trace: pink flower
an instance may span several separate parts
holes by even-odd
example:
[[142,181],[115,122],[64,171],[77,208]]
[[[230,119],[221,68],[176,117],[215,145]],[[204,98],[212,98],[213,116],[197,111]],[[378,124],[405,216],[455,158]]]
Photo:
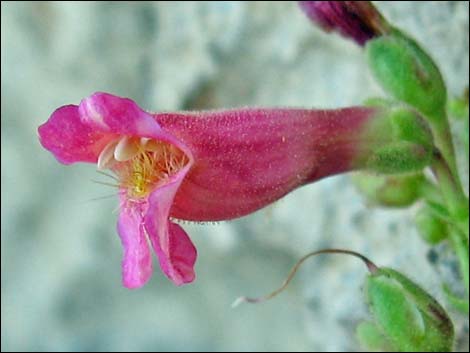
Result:
[[185,231],[169,218],[200,221],[226,220],[249,214],[271,203],[298,187],[325,177],[354,169],[362,163],[369,149],[361,140],[368,121],[378,114],[371,108],[351,108],[336,110],[278,109],[247,108],[204,112],[149,113],[138,107],[132,100],[103,93],[96,93],[80,102],[80,106],[68,105],[57,109],[46,123],[39,127],[40,142],[62,163],[88,162],[97,164],[98,169],[109,169],[115,174],[119,187],[120,212],[117,226],[124,250],[122,269],[124,287],[135,288],[144,285],[152,274],[152,264],[149,242],[157,254],[162,272],[178,286],[193,281],[196,250]]

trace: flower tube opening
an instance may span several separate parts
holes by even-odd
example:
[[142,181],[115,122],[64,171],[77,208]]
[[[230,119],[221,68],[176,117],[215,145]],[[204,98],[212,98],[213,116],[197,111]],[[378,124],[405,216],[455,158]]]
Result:
[[190,160],[188,156],[181,150],[177,147],[165,141],[142,137],[132,137],[124,136],[119,139],[111,141],[102,151],[98,158],[98,170],[109,169],[116,175],[119,182],[119,188],[125,192],[129,200],[138,200],[147,197],[154,189],[167,183],[172,176],[176,174],[186,166]]

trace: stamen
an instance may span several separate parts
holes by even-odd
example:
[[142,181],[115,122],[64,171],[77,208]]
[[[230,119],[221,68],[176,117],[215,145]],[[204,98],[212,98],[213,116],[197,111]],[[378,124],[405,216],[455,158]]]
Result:
[[139,151],[139,147],[134,139],[127,136],[126,136],[119,140],[119,141],[116,146],[114,152],[114,157],[117,161],[122,162],[127,161],[131,159],[137,155]]
[[152,140],[144,142],[142,140],[144,139],[141,139],[141,143],[145,149],[145,150],[153,152],[157,152],[161,150],[162,148],[162,143],[160,143],[154,140]]
[[95,180],[91,180],[92,182],[102,185],[109,186],[117,188],[121,187],[120,186],[119,184],[115,184],[101,181]]
[[107,195],[99,197],[89,199],[88,201],[90,202],[93,201],[98,201],[108,199],[114,197],[116,197],[116,194],[110,194],[112,195]]
[[100,174],[110,178],[118,182],[119,182],[119,179],[116,177],[112,175],[99,170],[97,172]]
[[117,142],[118,141],[114,140],[109,143],[108,143],[100,154],[98,158],[97,167],[98,170],[103,170],[111,167],[111,165],[114,161],[114,152]]
[[146,137],[142,137],[140,140],[140,144],[143,146],[145,146],[151,139]]

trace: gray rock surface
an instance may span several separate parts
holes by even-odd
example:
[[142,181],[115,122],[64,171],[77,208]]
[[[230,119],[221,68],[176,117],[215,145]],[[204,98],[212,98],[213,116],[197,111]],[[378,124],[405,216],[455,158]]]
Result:
[[[297,258],[309,251],[330,246],[358,250],[382,265],[392,266],[412,276],[441,300],[440,277],[426,256],[430,249],[417,235],[412,222],[414,210],[369,209],[346,176],[334,177],[296,191],[267,209],[238,220],[215,224],[185,224],[199,251],[196,283],[177,289],[157,271],[148,285],[139,291],[130,291],[120,287],[120,243],[115,231],[116,198],[91,200],[115,192],[91,181],[97,177],[93,165],[60,166],[39,144],[36,130],[58,106],[76,102],[98,90],[131,97],[148,110],[200,109],[254,105],[271,106],[337,107],[358,104],[366,97],[383,94],[370,76],[360,48],[336,35],[328,35],[311,26],[294,2],[139,2],[135,3],[89,2],[46,2],[2,3],[1,8],[1,219],[1,351],[91,350],[106,351],[167,351],[190,350],[229,351],[359,351],[353,332],[357,323],[368,317],[361,290],[366,270],[357,260],[341,256],[323,256],[309,262],[283,295],[264,305],[229,308],[234,298],[241,294],[262,295],[279,285]],[[441,66],[452,94],[459,94],[468,83],[468,2],[377,2],[377,6],[397,25],[416,36]],[[456,315],[462,341],[459,349],[468,350],[468,322]]]

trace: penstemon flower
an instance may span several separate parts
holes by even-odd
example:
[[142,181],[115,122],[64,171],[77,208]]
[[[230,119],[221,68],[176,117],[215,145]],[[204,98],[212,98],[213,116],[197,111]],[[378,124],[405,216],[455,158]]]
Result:
[[[422,168],[428,152],[426,143],[409,138],[409,125],[405,137],[393,124],[397,115],[401,124],[404,120],[403,114],[387,114],[376,108],[357,107],[334,110],[278,109],[246,108],[227,110],[194,112],[150,113],[141,109],[132,100],[103,93],[96,93],[80,102],[80,106],[68,105],[57,109],[46,123],[39,127],[40,142],[62,163],[87,162],[96,164],[99,170],[109,170],[115,175],[119,188],[120,211],[117,226],[124,250],[122,269],[124,286],[131,288],[142,287],[153,273],[149,242],[157,254],[162,272],[178,286],[193,281],[196,250],[184,229],[169,218],[197,221],[227,220],[249,214],[275,201],[296,188],[328,176],[364,167],[388,172],[397,167],[401,172],[404,167],[393,162],[393,156],[399,153],[399,162],[407,168]],[[400,154],[403,149],[416,157],[416,166]],[[407,114],[411,120],[415,122],[416,116]]]

